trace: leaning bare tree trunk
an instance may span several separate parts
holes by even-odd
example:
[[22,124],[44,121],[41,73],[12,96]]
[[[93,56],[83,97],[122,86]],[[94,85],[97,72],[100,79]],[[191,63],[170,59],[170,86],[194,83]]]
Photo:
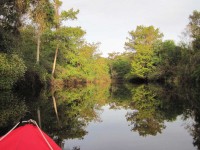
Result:
[[[55,25],[56,30],[60,27],[59,16],[60,18],[59,13],[59,2],[61,1],[57,0],[54,0],[54,4],[55,14],[55,21],[56,27]],[[52,77],[54,77],[55,67],[56,67],[56,63],[58,52],[59,44],[57,44],[57,47],[55,53],[53,65],[52,72]]]
[[55,53],[53,66],[52,71],[52,77],[54,77],[54,75],[56,64],[58,52],[58,49],[59,45],[57,44],[56,52]]
[[41,38],[40,33],[38,33],[37,42],[37,50],[36,63],[39,64],[39,60],[40,50],[40,45],[41,41],[40,36]]

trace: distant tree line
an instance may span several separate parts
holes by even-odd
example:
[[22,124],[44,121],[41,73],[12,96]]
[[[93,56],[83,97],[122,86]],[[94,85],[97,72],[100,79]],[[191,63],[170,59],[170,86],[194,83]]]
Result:
[[200,19],[200,12],[195,10],[189,17],[189,24],[187,25],[182,37],[182,41],[177,44],[172,40],[162,40],[163,34],[159,30],[153,26],[142,26],[144,25],[137,26],[135,30],[129,32],[129,37],[125,45],[127,51],[121,54],[119,53],[113,53],[109,54],[110,67],[111,77],[116,80],[126,80],[134,82],[149,82],[156,81],[154,82],[173,83],[200,83]]

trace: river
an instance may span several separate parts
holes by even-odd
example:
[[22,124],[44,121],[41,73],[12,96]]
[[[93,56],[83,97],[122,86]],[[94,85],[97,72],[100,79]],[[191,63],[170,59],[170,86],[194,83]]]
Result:
[[157,150],[200,150],[200,93],[198,88],[162,86],[150,84],[134,85],[127,84],[103,85],[94,85],[92,84],[84,87],[80,86],[75,88],[59,89],[43,90],[35,92],[31,91],[19,91],[15,92],[7,91],[0,91],[0,135],[4,134],[10,129],[22,118],[25,120],[31,118],[37,121],[41,128],[49,135],[65,150],[131,150],[129,149],[144,150],[148,149]]

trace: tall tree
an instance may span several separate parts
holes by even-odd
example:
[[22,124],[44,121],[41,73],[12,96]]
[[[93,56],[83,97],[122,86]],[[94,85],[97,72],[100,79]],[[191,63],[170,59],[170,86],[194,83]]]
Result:
[[19,28],[22,24],[22,22],[21,18],[23,14],[27,13],[27,11],[29,4],[33,2],[33,0],[24,0],[23,2],[19,0],[3,0],[1,1],[0,2],[0,42],[0,52],[9,53],[11,53],[16,46],[18,42],[16,42],[19,36]]
[[0,3],[0,89],[11,89],[20,78],[24,76],[26,69],[26,67],[24,61],[16,54],[16,50],[18,50],[20,35],[19,29],[22,25],[22,17],[28,10],[30,4],[33,3],[33,0],[22,0],[24,1],[18,0],[1,0]]
[[[61,1],[57,0],[54,0],[54,7],[55,11],[54,18],[56,31],[60,26],[60,20],[59,22],[60,17],[59,12],[59,8],[61,5],[62,4]],[[56,49],[55,53],[53,65],[52,72],[52,77],[54,75],[55,69],[57,58],[59,45],[58,43]]]
[[193,48],[195,51],[200,50],[200,12],[196,10],[192,12],[194,13],[193,14],[189,16],[189,20],[190,20],[188,27],[189,25],[189,29],[191,33],[191,37],[193,38],[193,43],[192,41]]
[[31,13],[34,24],[35,23],[37,35],[37,50],[36,63],[39,64],[40,58],[39,60],[41,40],[41,36],[46,27],[50,26],[53,23],[54,11],[52,4],[48,1],[50,0],[37,0],[32,7]]
[[154,61],[153,57],[154,55],[153,48],[153,44],[157,41],[162,39],[163,35],[159,30],[157,27],[157,29],[152,26],[145,27],[146,26],[141,26],[137,26],[136,30],[130,31],[129,33],[131,37],[129,39],[128,37],[128,42],[125,43],[125,48],[134,52],[136,52],[132,64],[132,72],[133,76],[145,79],[147,80],[150,73],[153,71],[154,67]]
[[[54,16],[55,28],[57,30],[59,29],[62,21],[65,21],[70,19],[73,20],[78,18],[76,16],[79,12],[79,10],[75,11],[72,10],[74,9],[71,9],[67,11],[63,11],[60,13],[59,14],[59,9],[62,4],[63,3],[59,0],[54,0],[54,6],[55,12]],[[59,45],[59,44],[58,42],[56,47],[54,59],[52,70],[52,76],[54,76],[55,69],[57,60]]]
[[189,16],[189,23],[187,27],[188,30],[191,37],[191,41],[192,47],[184,48],[183,46],[182,55],[182,64],[185,64],[183,65],[179,65],[179,68],[183,68],[182,69],[180,72],[185,76],[185,80],[190,79],[188,80],[189,82],[193,81],[197,83],[198,82],[200,82],[200,56],[199,58],[200,54],[200,12],[196,10]]

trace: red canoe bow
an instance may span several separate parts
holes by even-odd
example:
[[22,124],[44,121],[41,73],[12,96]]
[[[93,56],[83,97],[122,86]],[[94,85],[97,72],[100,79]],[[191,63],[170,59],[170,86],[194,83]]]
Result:
[[[23,126],[19,127],[11,132],[4,138],[1,140],[0,141],[0,150],[53,150],[61,150],[61,148],[46,134],[42,131],[36,126],[31,124],[26,124]],[[44,134],[44,138],[43,136]]]

